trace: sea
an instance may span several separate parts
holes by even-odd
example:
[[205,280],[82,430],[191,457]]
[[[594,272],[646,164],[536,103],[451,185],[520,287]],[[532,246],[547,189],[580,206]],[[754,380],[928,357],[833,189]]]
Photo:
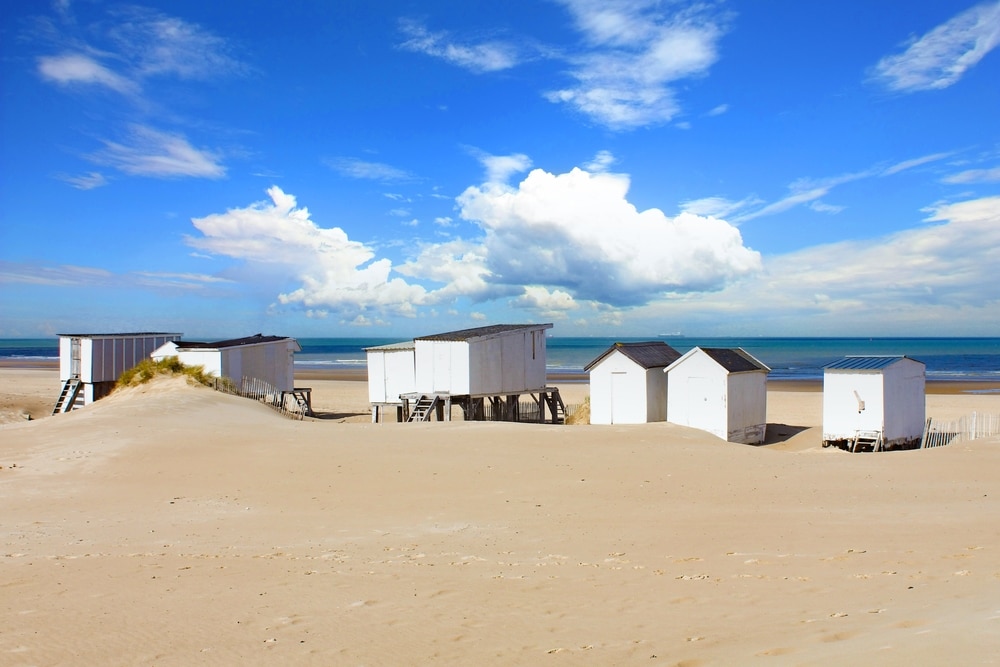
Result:
[[[925,363],[928,381],[1000,382],[1000,338],[825,338],[777,337],[694,337],[669,335],[649,338],[572,337],[552,337],[547,339],[547,365],[550,373],[560,375],[560,381],[586,381],[585,367],[616,342],[663,341],[683,353],[696,346],[730,348],[741,347],[771,368],[770,380],[822,380],[824,366],[847,355],[905,355]],[[365,348],[400,342],[399,338],[298,338],[302,351],[295,355],[296,369],[362,369],[366,367]],[[0,339],[0,361],[38,361],[58,359],[58,338]]]

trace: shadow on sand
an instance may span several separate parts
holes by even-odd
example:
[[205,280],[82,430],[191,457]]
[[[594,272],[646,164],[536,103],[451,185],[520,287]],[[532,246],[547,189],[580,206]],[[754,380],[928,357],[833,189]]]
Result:
[[801,426],[773,423],[768,423],[766,427],[766,435],[765,440],[762,445],[770,445],[785,442],[802,432],[809,430],[809,426]]

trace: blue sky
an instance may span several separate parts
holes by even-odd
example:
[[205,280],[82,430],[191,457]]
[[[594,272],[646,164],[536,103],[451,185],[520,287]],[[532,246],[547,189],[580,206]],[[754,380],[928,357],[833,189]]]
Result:
[[410,336],[493,323],[553,321],[553,335],[997,335],[1000,318],[1000,2],[853,0],[841,2],[705,2],[564,0],[490,3],[345,0],[327,3],[165,1],[141,4],[66,0],[0,4],[2,71],[0,219],[0,337],[30,337],[64,331],[169,330],[189,335]]

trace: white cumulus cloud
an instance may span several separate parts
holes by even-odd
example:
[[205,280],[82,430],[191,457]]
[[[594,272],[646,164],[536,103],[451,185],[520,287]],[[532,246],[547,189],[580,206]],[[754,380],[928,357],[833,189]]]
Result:
[[728,330],[738,327],[771,334],[792,329],[803,335],[853,335],[862,330],[868,335],[943,335],[956,320],[978,335],[992,335],[1000,324],[1000,283],[994,279],[995,267],[1000,265],[1000,196],[932,206],[923,224],[878,238],[826,244],[767,258],[762,273],[715,293],[698,295],[696,299],[652,304],[642,315],[655,321],[666,318],[704,321],[708,327],[726,321]]
[[301,287],[277,296],[282,304],[298,304],[315,312],[329,308],[342,311],[360,311],[369,308],[376,308],[407,315],[426,300],[426,289],[389,276],[393,265],[388,259],[376,259],[374,251],[363,243],[352,241],[341,228],[322,228],[312,221],[308,210],[297,206],[296,198],[275,186],[267,190],[270,200],[192,220],[193,225],[204,236],[188,238],[188,243],[199,250],[227,256],[257,264],[275,266],[299,282]]
[[515,188],[495,182],[468,188],[458,199],[462,217],[479,225],[486,234],[483,242],[490,282],[510,286],[539,285],[565,291],[577,299],[593,300],[617,306],[644,304],[665,293],[711,290],[760,269],[760,254],[745,247],[738,229],[723,220],[686,213],[671,219],[655,208],[639,212],[626,198],[630,180],[626,175],[606,173],[592,174],[574,167],[571,172],[557,175],[536,168]]

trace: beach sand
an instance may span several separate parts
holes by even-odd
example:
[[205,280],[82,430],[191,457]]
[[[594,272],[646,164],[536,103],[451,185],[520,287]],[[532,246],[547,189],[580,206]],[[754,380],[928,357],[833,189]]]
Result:
[[[364,381],[302,374],[321,419],[289,420],[260,405],[169,379],[126,390],[71,414],[26,421],[49,413],[59,389],[56,370],[0,367],[0,504],[0,665],[272,664],[359,665],[689,665],[1000,664],[1000,437],[928,450],[854,455],[820,446],[822,394],[807,387],[772,387],[768,394],[769,446],[733,445],[696,430],[663,423],[633,426],[568,426],[466,422],[371,425]],[[940,419],[1000,411],[1000,394],[928,393],[928,415]],[[567,403],[582,402],[586,384],[560,385]]]

